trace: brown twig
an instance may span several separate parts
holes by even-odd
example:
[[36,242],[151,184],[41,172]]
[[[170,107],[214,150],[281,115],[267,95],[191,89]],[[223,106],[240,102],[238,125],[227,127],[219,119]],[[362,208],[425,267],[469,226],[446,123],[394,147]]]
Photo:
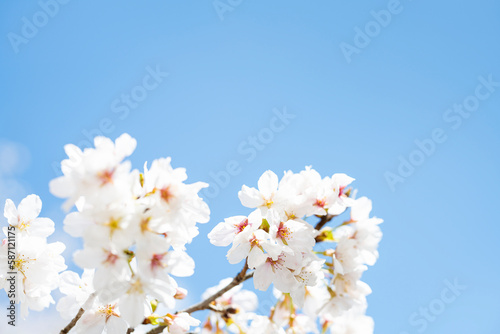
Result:
[[149,334],[158,334],[162,333],[167,326],[161,325],[159,326],[154,328],[148,332],[146,333]]
[[77,314],[65,328],[60,331],[60,334],[66,334],[75,326],[78,321],[83,315],[85,311],[85,309],[89,308],[92,303],[93,303],[96,296],[96,295],[95,291],[94,293],[90,294],[87,300],[84,305],[80,308]]
[[237,274],[229,284],[208,298],[203,301],[188,308],[179,312],[179,313],[184,312],[188,313],[192,313],[196,311],[207,309],[210,303],[214,301],[225,293],[253,276],[253,273],[247,275],[248,265],[246,261],[245,264],[241,271]]
[[[253,277],[253,272],[247,274],[248,268],[247,261],[241,271],[237,274],[229,284],[208,298],[199,303],[178,312],[179,313],[185,312],[186,313],[191,313],[202,310],[210,309],[210,304],[225,293],[235,287],[247,280]],[[166,326],[161,325],[147,332],[147,334],[158,334],[162,333]]]
[[[320,221],[316,224],[315,229],[319,231],[322,227],[332,220],[335,216],[336,215],[330,215],[328,214],[324,216],[321,216]],[[316,242],[320,242],[319,235],[315,238]]]
[[60,331],[60,334],[66,334],[76,325],[77,321],[81,318],[85,311],[83,308],[80,308],[77,314],[65,328]]

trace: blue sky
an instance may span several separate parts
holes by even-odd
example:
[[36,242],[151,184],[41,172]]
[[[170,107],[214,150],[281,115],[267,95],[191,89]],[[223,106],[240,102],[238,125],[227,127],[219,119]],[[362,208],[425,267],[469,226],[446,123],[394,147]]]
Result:
[[[495,208],[498,203],[500,124],[500,42],[500,3],[493,1],[346,1],[189,1],[177,2],[61,1],[57,7],[44,5],[50,0],[0,3],[0,199],[13,198],[16,202],[29,193],[39,193],[44,203],[43,215],[51,217],[62,231],[61,201],[49,194],[48,182],[59,174],[55,166],[64,158],[63,145],[70,143],[85,145],[87,138],[99,133],[115,138],[126,131],[138,140],[138,147],[131,159],[136,168],[142,168],[143,162],[171,155],[174,167],[187,167],[190,182],[205,181],[212,185],[209,200],[212,218],[189,249],[197,264],[195,277],[182,280],[191,290],[191,302],[207,287],[237,272],[241,265],[228,265],[224,249],[210,245],[205,235],[226,216],[249,213],[238,202],[237,193],[243,183],[252,186],[267,168],[279,174],[288,169],[298,171],[310,164],[325,176],[342,171],[356,178],[355,186],[374,201],[374,214],[384,220],[379,262],[363,276],[372,288],[368,312],[375,319],[375,333],[497,333],[499,325],[498,257],[500,249]],[[227,183],[215,180],[229,165],[234,172]],[[462,287],[452,299],[442,297],[454,282]],[[52,239],[72,240],[61,231]],[[76,241],[65,254],[68,258],[79,245]],[[280,123],[275,117],[289,113]]]

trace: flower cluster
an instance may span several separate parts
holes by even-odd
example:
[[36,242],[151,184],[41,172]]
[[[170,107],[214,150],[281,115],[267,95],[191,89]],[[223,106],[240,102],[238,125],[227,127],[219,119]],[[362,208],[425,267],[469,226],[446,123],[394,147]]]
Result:
[[[382,235],[378,226],[383,220],[369,217],[372,202],[364,197],[355,200],[352,190],[347,188],[354,179],[344,174],[335,174],[331,177],[322,178],[318,172],[309,167],[299,173],[286,172],[281,180],[272,171],[266,171],[258,180],[258,189],[243,186],[239,194],[240,201],[245,206],[255,210],[247,216],[234,216],[217,225],[209,234],[210,242],[217,246],[231,246],[227,254],[228,261],[233,264],[244,260],[253,273],[254,285],[257,290],[267,290],[272,282],[280,298],[269,317],[254,316],[247,333],[306,333],[317,332],[316,321],[320,321],[324,330],[329,328],[332,333],[373,333],[373,321],[364,315],[366,307],[366,295],[370,293],[370,287],[359,280],[367,265],[373,265],[378,257],[377,247]],[[320,229],[331,219],[344,213],[347,208],[351,209],[351,218],[335,228],[327,227]],[[321,251],[313,250],[317,242],[327,242],[337,247]],[[309,222],[312,216],[320,217],[319,225],[313,226]],[[355,326],[365,326],[357,332]]]
[[[158,302],[170,309],[174,308],[175,300],[185,295],[172,276],[188,276],[194,273],[194,260],[185,252],[185,247],[198,233],[197,223],[206,223],[209,219],[209,208],[198,195],[199,190],[206,187],[205,183],[186,184],[187,175],[184,169],[171,167],[170,158],[154,160],[149,168],[146,163],[143,172],[132,170],[130,161],[123,161],[135,151],[136,141],[125,133],[114,142],[104,137],[95,137],[95,148],[80,149],[73,145],[64,146],[69,158],[60,164],[64,175],[50,182],[50,189],[53,194],[66,200],[64,207],[67,211],[75,204],[78,211],[69,213],[64,220],[64,229],[70,236],[83,238],[84,247],[73,254],[75,263],[86,270],[81,278],[75,273],[65,273],[61,291],[68,296],[60,301],[58,309],[65,312],[67,317],[72,317],[81,306],[87,311],[74,329],[78,333],[101,333],[104,328],[109,332],[121,333],[123,328],[134,328],[143,322],[168,326],[165,332],[176,332],[197,321],[186,314],[158,316],[153,313]],[[70,308],[66,305],[77,305]]]
[[3,232],[6,238],[2,242],[0,249],[0,289],[4,288],[10,298],[21,306],[21,315],[24,319],[31,310],[40,311],[54,303],[50,292],[58,287],[60,272],[66,269],[65,261],[61,254],[66,247],[60,242],[48,243],[46,238],[54,233],[54,223],[51,219],[38,217],[42,208],[42,203],[39,197],[35,195],[29,195],[21,201],[17,208],[11,199],[7,199],[4,208],[4,215],[8,222],[8,226],[3,228]]
[[[329,333],[334,334],[373,334],[374,321],[366,315],[367,298],[371,288],[361,280],[363,273],[378,260],[378,245],[382,237],[380,227],[381,219],[370,217],[373,203],[366,197],[356,198],[356,192],[349,188],[354,179],[344,174],[323,177],[309,166],[297,174],[287,170],[281,180],[272,171],[266,171],[259,179],[257,188],[243,186],[238,195],[242,205],[253,210],[249,214],[230,217],[217,224],[208,235],[211,243],[216,246],[228,247],[227,258],[230,264],[245,263],[237,277],[222,280],[202,295],[203,301],[180,312],[175,312],[176,300],[185,298],[188,291],[179,286],[174,277],[191,276],[194,272],[195,261],[186,253],[186,246],[199,234],[197,224],[208,222],[210,212],[207,205],[197,193],[208,184],[200,182],[188,184],[185,169],[172,167],[170,158],[159,159],[145,165],[142,172],[132,169],[130,161],[126,160],[136,148],[136,140],[125,134],[113,141],[104,137],[95,137],[95,147],[82,150],[73,145],[64,146],[68,157],[61,164],[63,175],[50,182],[50,190],[56,196],[66,200],[62,207],[67,211],[75,207],[64,219],[64,230],[73,237],[82,238],[83,246],[73,254],[74,262],[83,269],[82,274],[67,270],[61,254],[66,247],[61,243],[48,243],[46,238],[54,232],[54,224],[49,218],[38,218],[42,205],[39,196],[31,195],[22,200],[17,208],[11,200],[6,201],[4,215],[8,221],[0,249],[0,288],[5,289],[9,297],[21,305],[21,314],[24,318],[30,309],[40,311],[54,302],[50,293],[58,287],[63,296],[56,305],[63,318],[70,319],[71,334],[144,333],[151,327],[139,327],[143,324],[157,326],[150,333],[184,334],[202,323],[190,314],[200,310],[210,310],[208,317],[196,333],[283,334]],[[257,314],[259,302],[255,293],[242,289],[242,283],[252,277],[256,290],[266,291],[272,284],[276,302],[268,315]],[[331,220],[340,222],[327,226]]]
[[363,272],[367,270],[367,265],[374,265],[378,257],[377,248],[382,236],[379,225],[383,220],[369,217],[372,207],[371,201],[365,197],[361,197],[352,203],[350,220],[335,230],[333,234],[338,247],[326,251],[322,254],[330,257],[331,261],[327,263],[327,269],[332,285],[324,287],[319,293],[328,293],[331,297],[321,309],[322,320],[324,324],[332,324],[332,333],[344,333],[357,332],[364,333],[373,331],[373,319],[364,315],[366,308],[366,295],[371,293],[370,287],[360,280]]

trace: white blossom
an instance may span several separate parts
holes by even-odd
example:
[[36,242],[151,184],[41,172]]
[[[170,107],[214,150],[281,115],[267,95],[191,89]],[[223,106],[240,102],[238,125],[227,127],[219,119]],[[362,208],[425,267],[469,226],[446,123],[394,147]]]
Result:
[[247,333],[248,334],[285,334],[285,333],[284,329],[271,321],[268,317],[264,316],[255,316]]
[[64,175],[55,179],[50,182],[50,190],[55,196],[68,199],[63,206],[67,211],[82,196],[93,205],[103,205],[112,202],[132,197],[132,180],[130,172],[131,165],[129,161],[122,162],[124,158],[129,157],[136,148],[136,141],[127,134],[123,134],[113,143],[110,139],[103,137],[98,137],[94,139],[95,148],[87,148],[82,151],[74,145],[69,144],[65,146],[65,151],[69,158],[61,162],[61,169]]
[[188,313],[182,312],[174,315],[168,314],[165,318],[168,327],[164,329],[163,333],[168,334],[183,334],[188,332],[191,326],[198,326],[201,322],[188,314]]
[[65,271],[60,275],[59,290],[66,295],[59,300],[57,304],[57,309],[58,311],[64,319],[70,319],[74,317],[87,301],[89,297],[94,291],[93,282],[94,270],[84,270],[84,271],[81,277],[76,273],[71,271]]
[[[66,269],[65,261],[61,254],[65,249],[65,245],[60,242],[48,243],[46,238],[54,231],[54,223],[48,218],[38,218],[42,205],[40,198],[34,194],[23,199],[17,208],[11,200],[7,199],[4,210],[4,215],[10,225],[3,230],[6,237],[2,242],[0,249],[0,287],[6,288],[14,283],[16,295],[15,302],[20,305],[21,317],[25,318],[31,310],[40,311],[48,307],[55,302],[51,295],[52,291],[58,287],[60,272]],[[11,272],[17,273],[12,276]]]
[[[38,217],[42,208],[42,202],[37,195],[29,195],[21,201],[17,209],[12,200],[8,199],[6,201],[4,209],[4,217],[8,219],[8,225],[16,227],[16,231],[17,235],[22,237],[27,236],[46,238],[54,233],[54,222],[48,218]],[[4,233],[7,237],[6,231],[7,227],[4,227]]]
[[126,322],[122,317],[117,303],[104,304],[100,303],[98,299],[95,299],[92,303],[90,307],[88,307],[83,315],[71,332],[77,334],[100,334],[104,333],[111,334],[122,334],[127,332],[128,326]]
[[[5,237],[0,248],[0,288],[7,289],[10,270],[18,271],[16,303],[20,304],[22,318],[30,310],[40,311],[55,302],[50,293],[58,287],[63,296],[56,305],[63,319],[72,319],[82,307],[85,312],[70,333],[121,334],[132,328],[141,333],[140,324],[163,325],[163,333],[186,334],[201,323],[186,312],[175,313],[176,300],[185,298],[188,291],[180,287],[174,278],[194,275],[195,264],[186,247],[199,233],[198,224],[209,222],[210,209],[198,193],[208,184],[202,182],[186,183],[187,176],[185,168],[172,168],[171,158],[161,158],[144,165],[144,171],[133,170],[130,162],[125,160],[135,149],[137,141],[125,133],[114,141],[104,137],[95,137],[95,147],[82,150],[73,145],[64,146],[68,157],[61,164],[63,175],[50,182],[50,190],[55,196],[65,199],[64,209],[68,210],[75,204],[76,211],[68,213],[64,221],[64,230],[73,237],[81,238],[83,246],[73,254],[74,263],[84,269],[81,277],[75,272],[67,271],[61,254],[66,247],[61,243],[48,243],[46,238],[54,232],[54,224],[50,219],[38,217],[42,208],[41,199],[35,195],[27,196],[17,207],[10,199],[5,202],[4,215],[9,224],[3,230]],[[354,179],[341,172],[325,178],[309,166],[297,173],[286,171],[281,179],[272,171],[265,171],[258,180],[256,188],[243,185],[238,195],[242,205],[254,211],[227,218],[215,225],[208,235],[211,245],[229,248],[226,256],[230,264],[245,262],[244,271],[240,275],[252,273],[254,289],[266,291],[272,283],[278,301],[268,316],[257,315],[258,301],[256,294],[237,285],[210,303],[208,319],[200,329],[201,333],[294,334],[320,333],[328,332],[335,334],[373,334],[374,320],[365,315],[371,287],[362,280],[363,273],[378,260],[378,245],[382,237],[379,218],[371,217],[372,203],[367,197],[356,198],[356,191],[349,188]],[[205,291],[201,299],[207,299],[232,282],[232,277]],[[15,258],[9,253],[12,230],[17,233]],[[346,221],[338,221],[345,210],[351,210]],[[325,249],[318,249],[317,242],[328,243]],[[316,226],[312,221],[319,217],[322,223]],[[324,223],[332,219],[336,222],[324,227]]]

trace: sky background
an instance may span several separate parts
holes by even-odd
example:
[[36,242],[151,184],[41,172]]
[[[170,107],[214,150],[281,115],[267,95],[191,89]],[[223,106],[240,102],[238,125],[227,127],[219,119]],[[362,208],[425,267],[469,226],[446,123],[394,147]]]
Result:
[[[218,12],[212,1],[72,1],[52,8],[51,16],[40,14],[43,6],[36,1],[3,1],[0,5],[0,201],[11,198],[17,203],[27,194],[37,193],[43,200],[42,216],[53,218],[59,231],[50,238],[67,242],[66,259],[81,245],[62,231],[62,201],[49,194],[48,182],[60,174],[57,167],[64,157],[63,146],[69,142],[81,146],[98,133],[114,139],[125,131],[139,141],[131,160],[135,168],[141,169],[144,162],[171,155],[173,167],[186,167],[190,182],[205,181],[213,186],[206,195],[211,208],[211,222],[200,227],[200,234],[187,249],[196,262],[196,276],[179,281],[191,290],[186,304],[194,303],[205,289],[238,272],[242,264],[230,265],[225,258],[226,248],[212,246],[205,235],[225,217],[250,212],[240,204],[236,194],[243,184],[255,186],[260,175],[268,168],[280,175],[286,170],[298,171],[310,164],[324,176],[342,171],[356,178],[355,188],[373,200],[373,214],[384,219],[379,262],[363,276],[373,289],[367,313],[375,319],[375,333],[392,334],[435,333],[498,333],[500,314],[498,219],[496,209],[499,202],[500,87],[482,81],[500,81],[500,3],[495,1],[444,1],[402,0],[397,7],[393,1],[234,1]],[[479,84],[483,98],[465,118],[447,110],[458,104],[473,102]],[[32,314],[31,325],[59,325],[54,307],[45,312]],[[454,282],[465,287],[441,310],[443,289]],[[223,185],[215,177],[232,161],[237,161],[240,170]],[[144,78],[152,71],[161,71],[154,88],[141,95]],[[385,16],[384,26],[374,24],[374,14],[393,8],[390,20]],[[277,131],[270,130],[278,112],[291,114]],[[121,95],[134,93],[141,100],[127,110]],[[437,307],[438,313],[426,319],[420,311]],[[428,154],[422,153],[415,141],[428,143]],[[31,333],[26,324],[11,333]],[[257,138],[259,150],[252,148],[251,137]],[[342,47],[354,52],[346,57]],[[4,319],[0,328],[6,332]]]

